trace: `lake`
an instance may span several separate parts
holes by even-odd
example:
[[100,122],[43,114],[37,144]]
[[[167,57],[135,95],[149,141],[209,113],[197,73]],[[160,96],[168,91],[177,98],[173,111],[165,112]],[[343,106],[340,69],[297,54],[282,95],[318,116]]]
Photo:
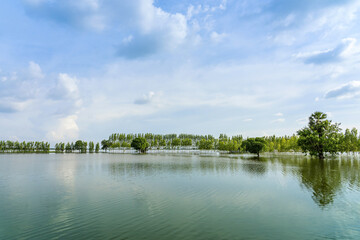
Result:
[[231,155],[151,154],[144,155],[126,154],[1,154],[0,158],[0,239],[183,239],[360,239],[360,161],[358,157],[344,156],[323,161],[295,155],[267,155],[258,159],[249,156]]

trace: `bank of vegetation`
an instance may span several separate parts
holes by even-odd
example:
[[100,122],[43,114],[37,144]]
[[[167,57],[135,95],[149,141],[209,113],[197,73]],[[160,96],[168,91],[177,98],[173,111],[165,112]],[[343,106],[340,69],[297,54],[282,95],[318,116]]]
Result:
[[[52,151],[56,153],[99,153],[101,150],[105,152],[110,152],[130,150],[136,150],[141,153],[145,153],[150,150],[198,150],[217,151],[225,153],[244,153],[248,152],[256,154],[259,156],[260,152],[303,152],[323,159],[326,154],[349,153],[355,153],[360,151],[360,136],[356,128],[348,129],[342,132],[339,124],[327,119],[327,114],[320,112],[315,112],[310,116],[308,125],[291,136],[269,136],[253,138],[245,138],[241,135],[229,136],[222,134],[217,138],[212,135],[176,134],[165,134],[165,135],[149,133],[130,134],[120,133],[114,133],[100,143],[88,142],[80,140],[73,142],[65,142],[56,143]],[[5,153],[46,153],[50,152],[50,144],[47,142],[36,142],[0,141],[0,152]]]
[[23,141],[23,142],[16,141],[12,141],[8,140],[9,141],[0,141],[0,152],[3,153],[49,153],[50,151],[50,143],[48,142],[32,142],[34,141],[27,142]]

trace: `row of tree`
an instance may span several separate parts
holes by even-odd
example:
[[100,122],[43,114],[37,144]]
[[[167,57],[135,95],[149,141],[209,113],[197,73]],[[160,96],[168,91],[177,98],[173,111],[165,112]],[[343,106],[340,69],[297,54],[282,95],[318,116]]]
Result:
[[314,112],[309,118],[309,122],[307,126],[297,132],[297,135],[281,137],[274,136],[259,138],[250,138],[244,139],[241,135],[229,137],[225,134],[220,134],[219,138],[215,138],[211,135],[172,134],[162,135],[157,135],[149,133],[143,134],[112,134],[108,140],[103,140],[102,145],[103,149],[116,149],[132,147],[142,153],[146,152],[149,149],[187,149],[214,150],[240,153],[245,152],[255,153],[259,156],[260,151],[271,152],[302,152],[307,153],[313,156],[318,156],[321,160],[326,153],[334,154],[341,153],[360,152],[360,137],[356,128],[351,129],[346,129],[344,133],[341,132],[340,124],[328,120],[326,114],[321,112]]
[[[169,135],[139,134],[112,134],[108,140],[102,140],[102,149],[107,150],[111,150],[130,149],[132,141],[137,138],[144,138],[148,144],[148,149],[186,149],[213,150],[236,153],[237,152],[241,153],[248,151],[244,142],[249,139],[244,139],[241,135],[237,136],[229,137],[225,134],[220,134],[219,138],[215,138],[210,135],[203,136],[199,135],[189,135],[185,138],[181,137],[186,134],[175,135],[177,134],[171,134],[172,138],[168,138]],[[261,151],[266,152],[301,152],[302,150],[301,145],[298,144],[299,139],[299,135],[294,135],[290,136],[283,136],[279,137],[273,136],[262,137],[264,145]],[[353,130],[346,129],[345,133],[339,133],[338,140],[337,152],[345,153],[356,152],[360,152],[360,137],[356,128],[351,129]],[[115,136],[125,136],[124,138],[112,138]],[[153,138],[148,136],[157,136]],[[128,138],[126,136],[133,136]]]
[[88,143],[84,141],[80,140],[79,140],[74,143],[58,143],[55,144],[55,152],[58,153],[69,153],[76,152],[83,153],[87,153],[88,150],[89,152],[90,153],[99,153],[100,148],[100,144],[99,143],[93,144],[95,143],[91,141]]
[[[307,126],[297,132],[297,135],[278,137],[274,136],[258,138],[249,138],[245,139],[240,135],[229,137],[225,134],[221,134],[217,139],[211,135],[173,134],[168,134],[164,135],[148,133],[130,134],[119,133],[111,134],[108,139],[101,142],[101,149],[106,150],[135,149],[142,153],[150,149],[156,149],[160,150],[165,149],[210,150],[214,150],[233,153],[242,153],[247,152],[259,154],[261,152],[303,152],[323,158],[326,153],[334,154],[339,153],[360,152],[360,137],[356,128],[351,129],[346,129],[345,132],[341,132],[340,125],[327,119],[327,114],[320,112],[315,112],[309,118],[309,122]],[[0,141],[0,152],[50,152],[50,145],[48,142],[24,142]],[[88,142],[79,140],[74,143],[59,143],[55,144],[55,152],[60,153],[70,153],[75,152],[84,153],[88,152],[97,154],[100,150],[100,143]]]
[[50,143],[46,142],[27,142],[23,141],[23,142],[16,141],[12,141],[8,140],[9,141],[0,141],[0,152],[5,153],[48,153],[50,150]]

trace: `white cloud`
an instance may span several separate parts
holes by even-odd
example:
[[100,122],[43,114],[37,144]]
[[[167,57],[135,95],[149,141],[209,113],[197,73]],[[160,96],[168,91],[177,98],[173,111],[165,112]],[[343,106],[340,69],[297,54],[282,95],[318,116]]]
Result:
[[47,138],[51,141],[57,142],[60,141],[73,141],[79,138],[79,128],[76,121],[78,117],[75,115],[71,115],[66,117],[58,120],[55,128],[51,130],[47,133]]
[[119,39],[120,46],[118,54],[127,58],[135,58],[144,56],[155,53],[162,50],[171,50],[176,48],[184,42],[188,35],[188,26],[186,16],[182,14],[178,13],[173,14],[165,11],[162,8],[154,6],[154,0],[114,1],[84,0],[74,1],[70,0],[56,1],[52,2],[46,1],[32,1],[26,1],[27,10],[31,16],[42,17],[63,24],[100,31],[108,29],[125,34],[131,35],[131,38],[125,38],[123,42]]
[[333,117],[333,113],[331,112],[327,112],[324,114],[326,114],[328,118],[329,118]]
[[281,123],[285,122],[285,119],[283,118],[279,118],[275,120],[274,119],[273,123]]
[[342,41],[337,47],[330,49],[321,51],[317,51],[308,53],[299,53],[296,58],[303,59],[305,63],[312,64],[321,64],[335,62],[339,61],[345,58],[350,57],[354,54],[358,52],[359,51],[355,48],[356,40],[357,39],[351,38],[346,38],[342,40]]
[[140,98],[136,99],[134,102],[135,104],[142,105],[151,103],[151,102],[153,99],[155,95],[155,93],[151,91],[152,92],[150,92],[146,95],[144,95]]
[[222,42],[227,35],[224,33],[222,33],[220,34],[214,31],[211,33],[211,38],[213,42],[217,43]]
[[299,118],[301,119],[297,119],[296,121],[299,125],[303,125],[307,124],[308,120],[308,118]]
[[78,79],[74,77],[68,76],[70,75],[63,73],[59,73],[57,81],[57,85],[52,89],[51,90],[49,96],[52,98],[56,100],[63,99],[68,99],[75,100],[79,98]]
[[101,8],[99,0],[79,0],[75,1],[69,0],[56,1],[40,0],[24,0],[28,12],[31,16],[35,16],[50,19],[56,22],[64,23],[80,27],[101,31],[105,29],[107,23],[106,19],[106,15],[101,12]]
[[250,118],[249,118],[245,119],[244,118],[243,122],[250,122],[254,120]]
[[358,97],[360,96],[360,81],[352,81],[339,87],[331,90],[326,93],[325,96],[326,99],[336,98],[337,99],[348,99]]
[[22,111],[31,104],[31,100],[23,100],[23,101],[13,98],[6,97],[4,98],[0,98],[0,113],[13,113]]
[[283,113],[279,113],[281,112],[274,114],[275,116],[282,117],[283,115]]
[[34,79],[40,79],[44,77],[43,73],[42,72],[41,67],[36,63],[32,61],[30,63],[29,61],[28,73],[29,71],[29,76]]

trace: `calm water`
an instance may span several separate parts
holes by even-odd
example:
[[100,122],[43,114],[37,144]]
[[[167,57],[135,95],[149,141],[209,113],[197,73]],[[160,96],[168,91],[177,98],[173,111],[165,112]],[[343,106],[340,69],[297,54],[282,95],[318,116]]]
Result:
[[360,162],[357,158],[345,157],[328,160],[324,162],[299,156],[270,156],[256,160],[249,157],[239,156],[157,155],[140,155],[104,154],[82,155],[73,154],[65,155],[0,155],[0,239],[254,239],[360,239]]

